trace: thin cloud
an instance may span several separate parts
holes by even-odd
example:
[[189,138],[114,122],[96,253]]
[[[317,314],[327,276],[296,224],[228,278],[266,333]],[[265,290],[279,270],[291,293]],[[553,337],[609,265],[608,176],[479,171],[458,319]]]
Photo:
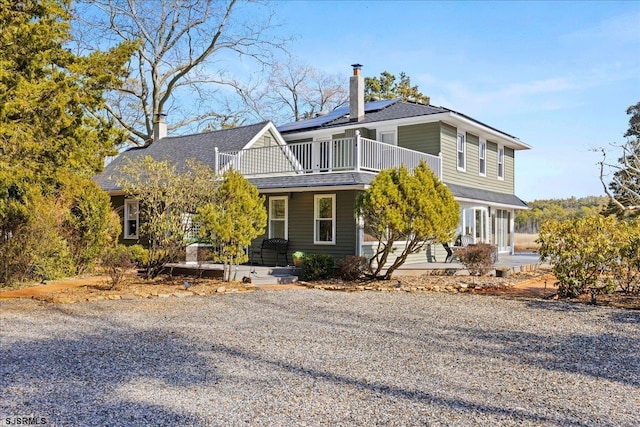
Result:
[[561,41],[569,43],[582,43],[587,42],[608,43],[615,43],[640,42],[640,12],[614,16],[601,21],[596,25],[583,28],[579,30],[568,33],[560,37]]

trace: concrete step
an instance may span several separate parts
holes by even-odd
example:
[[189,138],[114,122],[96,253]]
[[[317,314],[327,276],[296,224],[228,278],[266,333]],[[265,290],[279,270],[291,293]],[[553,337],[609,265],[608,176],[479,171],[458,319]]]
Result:
[[285,284],[290,284],[298,282],[298,276],[292,275],[268,275],[252,274],[250,278],[252,284],[258,286],[262,285]]

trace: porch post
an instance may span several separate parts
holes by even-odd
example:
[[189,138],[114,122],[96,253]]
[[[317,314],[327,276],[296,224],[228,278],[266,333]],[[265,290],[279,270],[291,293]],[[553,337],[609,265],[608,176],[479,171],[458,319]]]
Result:
[[218,147],[214,147],[214,173],[217,175],[219,172],[219,151]]
[[360,138],[361,138],[359,129],[358,131],[357,129],[355,133],[354,151],[355,167],[355,171],[359,171],[361,166],[361,149]]

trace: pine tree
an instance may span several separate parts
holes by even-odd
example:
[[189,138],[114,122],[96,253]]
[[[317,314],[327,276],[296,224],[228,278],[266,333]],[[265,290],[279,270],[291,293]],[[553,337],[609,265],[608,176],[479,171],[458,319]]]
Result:
[[[64,46],[70,40],[69,25],[69,1],[39,0],[0,0],[0,135],[0,264],[0,280],[5,282],[17,277],[30,278],[38,268],[41,273],[65,274],[72,268],[56,269],[56,265],[72,265],[72,261],[62,258],[65,253],[69,255],[68,240],[62,236],[63,219],[73,207],[64,203],[75,198],[61,196],[67,185],[86,189],[88,179],[102,168],[105,156],[115,153],[114,147],[125,139],[125,135],[100,115],[105,90],[120,84],[125,72],[124,65],[132,52],[131,44],[123,44],[108,52],[97,52],[87,57],[75,56]],[[92,215],[102,216],[102,226],[107,227],[102,207],[108,200],[97,198],[95,209],[82,213],[86,220]],[[45,222],[53,227],[36,243],[27,237]],[[15,250],[21,251],[20,261],[16,261]],[[48,210],[39,209],[44,205],[48,206]]]
[[365,77],[365,101],[368,102],[377,100],[398,98],[404,101],[410,101],[428,105],[430,102],[430,98],[420,92],[417,85],[411,85],[410,77],[403,72],[400,73],[399,79],[396,83],[397,77],[387,71],[380,73],[380,77]]
[[[366,191],[360,195],[356,207],[356,215],[364,220],[365,232],[376,238],[378,242],[377,249],[370,262],[374,275],[389,279],[395,270],[402,265],[410,254],[418,252],[430,243],[450,241],[459,221],[459,207],[450,191],[433,173],[423,161],[411,174],[404,166],[397,169],[388,169],[380,172]],[[400,242],[401,251],[387,268],[390,257],[395,250],[394,245]],[[386,273],[381,273],[386,267]]]
[[238,172],[232,170],[225,172],[224,179],[219,188],[214,202],[206,204],[197,210],[196,222],[199,223],[201,236],[214,247],[214,260],[223,263],[224,275],[224,280],[230,281],[231,266],[239,264],[248,260],[245,249],[253,239],[264,233],[267,217],[264,201],[264,197],[259,195],[257,188],[250,183]]

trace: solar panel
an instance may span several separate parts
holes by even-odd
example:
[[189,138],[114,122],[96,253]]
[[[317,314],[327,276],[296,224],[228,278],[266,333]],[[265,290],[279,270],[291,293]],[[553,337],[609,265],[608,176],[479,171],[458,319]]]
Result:
[[[318,116],[310,119],[302,120],[281,125],[277,127],[278,131],[283,132],[311,128],[320,127],[339,118],[349,114],[349,107],[343,106],[332,111],[325,115]],[[390,99],[371,102],[365,104],[365,113],[380,110],[398,101],[397,99]]]

